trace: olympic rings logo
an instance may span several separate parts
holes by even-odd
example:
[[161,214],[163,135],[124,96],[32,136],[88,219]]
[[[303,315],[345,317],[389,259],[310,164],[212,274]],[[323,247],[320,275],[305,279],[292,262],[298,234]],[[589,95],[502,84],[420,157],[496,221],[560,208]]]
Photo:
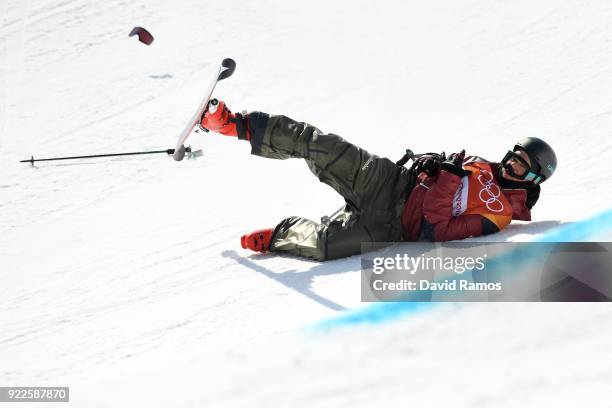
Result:
[[485,170],[481,170],[478,179],[479,183],[483,186],[478,195],[480,200],[485,204],[486,208],[493,212],[498,213],[504,211],[504,204],[498,199],[501,195],[501,190],[498,185],[494,183],[492,174]]

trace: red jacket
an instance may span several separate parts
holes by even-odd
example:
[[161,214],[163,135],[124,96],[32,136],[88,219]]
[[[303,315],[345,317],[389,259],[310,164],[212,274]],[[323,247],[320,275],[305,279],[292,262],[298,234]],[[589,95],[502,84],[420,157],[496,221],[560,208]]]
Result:
[[434,241],[445,241],[489,234],[499,231],[507,226],[512,219],[531,221],[531,214],[526,205],[527,193],[525,189],[503,189],[499,187],[497,176],[498,165],[474,156],[464,158],[463,167],[472,171],[472,175],[462,178],[443,170],[436,176],[431,177],[421,172],[405,204],[402,219],[405,240],[414,241],[422,237]]

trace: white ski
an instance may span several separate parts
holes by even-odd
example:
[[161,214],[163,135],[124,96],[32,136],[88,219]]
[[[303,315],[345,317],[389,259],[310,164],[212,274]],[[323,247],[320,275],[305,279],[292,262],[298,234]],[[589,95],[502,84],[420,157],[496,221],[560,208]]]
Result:
[[207,94],[197,110],[180,135],[173,156],[174,160],[179,161],[183,160],[186,150],[184,143],[192,132],[195,127],[198,126],[200,119],[206,108],[218,81],[225,79],[231,76],[235,70],[236,64],[234,60],[230,58],[226,58],[222,62],[216,75],[210,86]]

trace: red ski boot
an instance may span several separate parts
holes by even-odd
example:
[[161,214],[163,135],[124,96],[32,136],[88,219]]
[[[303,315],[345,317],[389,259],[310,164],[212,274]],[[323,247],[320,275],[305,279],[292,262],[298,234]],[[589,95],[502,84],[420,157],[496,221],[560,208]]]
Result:
[[241,244],[242,248],[252,250],[252,251],[264,253],[269,252],[271,239],[275,229],[272,228],[268,229],[263,229],[252,232],[241,237]]
[[204,128],[224,135],[238,137],[242,139],[250,139],[250,136],[244,125],[245,119],[241,114],[235,114],[231,112],[223,101],[219,101],[216,99],[212,99],[209,103],[204,115],[202,116],[200,124]]

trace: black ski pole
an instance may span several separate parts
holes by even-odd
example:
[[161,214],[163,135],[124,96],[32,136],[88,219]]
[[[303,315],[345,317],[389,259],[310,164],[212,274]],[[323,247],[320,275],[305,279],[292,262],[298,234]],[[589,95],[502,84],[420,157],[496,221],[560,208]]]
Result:
[[406,151],[405,153],[396,163],[397,166],[403,166],[410,160],[418,156],[419,155],[415,155],[411,149],[406,149]]
[[[107,154],[87,155],[78,156],[62,157],[49,158],[39,159],[34,159],[34,156],[31,156],[31,158],[26,160],[20,160],[21,163],[29,163],[34,164],[34,162],[45,161],[69,160],[74,159],[84,159],[105,157],[128,156],[137,155],[156,154],[165,153],[168,155],[173,155],[176,149],[165,149],[167,150],[150,151],[138,152],[116,153]],[[186,146],[186,152],[191,153],[192,151],[190,146]],[[193,153],[195,155],[199,152],[197,151]]]

